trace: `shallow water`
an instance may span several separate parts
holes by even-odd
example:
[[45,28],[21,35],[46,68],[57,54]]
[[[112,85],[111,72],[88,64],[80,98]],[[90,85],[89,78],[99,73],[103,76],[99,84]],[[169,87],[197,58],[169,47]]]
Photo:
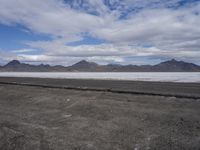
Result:
[[84,72],[36,72],[0,72],[0,77],[27,77],[46,78],[53,78],[72,79],[92,79],[119,80],[123,80],[142,81],[157,81],[176,82],[196,82],[200,83],[200,72],[196,73],[192,72],[133,72]]

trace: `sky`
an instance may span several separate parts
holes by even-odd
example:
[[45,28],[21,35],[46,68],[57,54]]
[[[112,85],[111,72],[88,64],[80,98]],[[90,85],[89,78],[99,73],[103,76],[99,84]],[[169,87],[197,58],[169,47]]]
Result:
[[100,64],[135,64],[139,65],[148,64],[155,64],[172,58],[195,63],[200,65],[200,0],[0,0],[0,64],[4,64],[11,60],[16,59],[26,63],[37,64],[43,63],[44,64],[58,65],[58,64],[67,66],[84,59],[90,61],[96,62]]

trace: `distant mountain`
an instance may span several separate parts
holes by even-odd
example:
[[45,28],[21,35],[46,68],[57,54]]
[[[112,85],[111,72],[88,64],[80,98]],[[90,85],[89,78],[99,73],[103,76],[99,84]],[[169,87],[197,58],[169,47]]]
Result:
[[6,63],[5,67],[15,67],[16,65],[16,67],[21,64],[18,60],[14,60],[10,61],[7,65]]
[[47,64],[47,65],[42,64],[38,65],[33,65],[22,63],[17,60],[13,60],[11,61],[7,64],[1,67],[0,70],[0,71],[17,72],[47,72],[56,71],[54,72],[59,71],[67,71],[65,70],[66,68],[62,66],[51,66]]
[[0,71],[3,72],[54,72],[71,72],[69,71],[76,72],[200,72],[200,66],[197,65],[192,63],[188,63],[183,61],[178,61],[174,59],[168,61],[162,62],[156,65],[143,65],[139,66],[135,65],[122,65],[118,64],[98,65],[99,64],[93,62],[89,62],[85,60],[83,60],[71,66],[66,67],[59,65],[55,66],[51,66],[47,64],[46,65],[42,64],[38,65],[33,65],[22,63],[17,60],[13,60],[11,61],[7,64],[3,66],[0,66]]
[[93,62],[89,62],[85,60],[83,60],[67,68],[71,69],[69,70],[78,71],[90,71],[97,70],[99,66],[99,65]]
[[192,63],[188,63],[183,61],[178,61],[174,59],[164,62],[161,63],[152,67],[153,69],[153,71],[157,71],[166,72],[166,71],[173,72],[185,72],[183,71],[191,72],[200,71],[200,66],[197,65]]

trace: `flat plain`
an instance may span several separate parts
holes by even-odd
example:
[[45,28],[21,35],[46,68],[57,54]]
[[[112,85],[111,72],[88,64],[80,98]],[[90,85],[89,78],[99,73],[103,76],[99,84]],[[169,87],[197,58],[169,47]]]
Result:
[[[200,150],[200,99],[198,99],[200,91],[200,85],[192,83],[184,83],[144,82],[89,80],[72,80],[50,79],[20,78],[0,78],[0,149],[3,150],[144,150],[153,150],[157,149],[168,150]],[[105,90],[94,91],[88,90],[64,89],[63,86],[70,87],[79,87],[96,89],[118,89],[118,91],[133,91],[133,93],[110,92]],[[20,83],[29,83],[29,85],[20,85]],[[50,85],[44,87],[37,85]],[[182,98],[176,96],[184,95]],[[8,83],[18,83],[16,85]],[[140,93],[134,94],[135,91]],[[154,95],[149,94],[154,93]]]

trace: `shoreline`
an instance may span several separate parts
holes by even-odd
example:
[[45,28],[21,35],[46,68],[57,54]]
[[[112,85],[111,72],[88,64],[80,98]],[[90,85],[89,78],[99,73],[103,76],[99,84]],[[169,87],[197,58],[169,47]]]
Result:
[[39,78],[46,79],[44,78],[57,79],[70,79],[99,80],[108,80],[127,81],[142,81],[159,82],[163,82],[182,83],[200,83],[200,72],[151,72],[3,72],[5,73],[0,73],[0,77],[15,77],[34,78]]

